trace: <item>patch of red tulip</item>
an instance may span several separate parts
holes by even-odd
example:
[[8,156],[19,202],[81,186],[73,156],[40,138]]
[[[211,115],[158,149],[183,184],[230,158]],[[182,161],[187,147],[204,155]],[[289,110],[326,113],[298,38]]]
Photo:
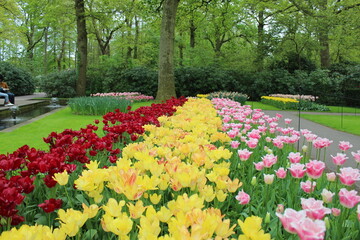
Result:
[[44,203],[38,204],[38,207],[42,208],[46,213],[50,213],[56,210],[61,208],[62,204],[63,203],[61,199],[56,199],[52,198],[48,200],[43,201],[45,202]]
[[[121,143],[126,144],[127,141],[135,141],[144,131],[143,125],[148,124],[152,124],[159,125],[157,118],[164,115],[171,116],[176,110],[175,106],[181,106],[186,102],[186,98],[182,97],[177,99],[173,98],[168,100],[164,103],[141,107],[134,111],[123,113],[118,110],[104,114],[103,119],[105,136],[101,137],[97,135],[96,131],[99,127],[91,124],[79,130],[67,129],[60,133],[52,132],[48,137],[44,138],[44,142],[49,144],[49,150],[45,151],[32,148],[26,145],[9,154],[0,154],[0,217],[7,219],[12,225],[16,225],[24,221],[24,217],[18,215],[18,206],[23,203],[24,197],[35,189],[34,181],[38,178],[44,182],[46,186],[50,188],[54,187],[57,183],[53,178],[54,174],[65,171],[71,173],[77,170],[81,171],[84,164],[89,162],[92,157],[96,157],[100,153],[107,154],[109,162],[105,163],[103,167],[115,163],[121,152],[120,148],[116,147],[116,143]],[[60,199],[50,199],[38,204],[47,214],[61,207],[62,203]],[[99,124],[100,120],[95,120],[95,124]]]

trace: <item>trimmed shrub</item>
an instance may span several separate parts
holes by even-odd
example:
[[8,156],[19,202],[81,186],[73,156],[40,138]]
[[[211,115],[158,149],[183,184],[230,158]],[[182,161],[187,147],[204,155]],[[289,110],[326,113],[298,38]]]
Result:
[[0,62],[0,72],[4,77],[5,81],[9,85],[10,89],[10,91],[16,95],[28,95],[33,94],[35,90],[35,86],[34,81],[30,74],[24,70],[6,62]]
[[76,96],[76,74],[75,70],[67,70],[65,71],[61,71],[42,76],[39,81],[40,85],[40,90],[45,92],[49,97],[68,98],[70,98]]

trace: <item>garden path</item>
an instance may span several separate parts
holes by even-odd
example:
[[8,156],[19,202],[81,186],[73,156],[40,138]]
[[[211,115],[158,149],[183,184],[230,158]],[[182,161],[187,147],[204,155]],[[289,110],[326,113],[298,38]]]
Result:
[[[300,112],[300,119],[299,116],[299,112],[289,111],[278,111],[265,110],[264,113],[272,117],[277,113],[284,115],[282,119],[278,122],[281,127],[285,127],[284,119],[289,118],[293,120],[289,126],[294,128],[295,130],[306,129],[310,130],[313,133],[323,138],[328,138],[334,142],[327,148],[326,153],[326,164],[329,171],[336,171],[336,165],[332,162],[331,155],[335,156],[336,154],[341,152],[338,147],[339,141],[348,141],[354,146],[348,150],[346,154],[349,159],[345,162],[344,167],[351,167],[356,168],[356,163],[353,159],[351,152],[355,152],[360,149],[360,136],[336,130],[302,118]],[[357,182],[357,187],[360,188],[360,181]],[[307,111],[306,114],[310,114]],[[317,114],[316,112],[312,114]],[[315,154],[315,151],[312,152]],[[300,144],[300,148],[302,147]]]

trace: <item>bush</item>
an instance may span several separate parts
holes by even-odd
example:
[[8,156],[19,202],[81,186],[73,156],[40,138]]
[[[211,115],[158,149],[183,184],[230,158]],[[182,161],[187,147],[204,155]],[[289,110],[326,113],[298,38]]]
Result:
[[178,96],[195,96],[199,93],[209,93],[217,91],[238,91],[230,87],[231,84],[236,84],[238,81],[234,76],[233,72],[209,66],[210,67],[187,67],[179,68],[175,70],[176,90]]
[[29,73],[22,69],[14,66],[12,64],[5,62],[0,62],[0,74],[4,75],[5,80],[9,86],[12,93],[19,96],[20,95],[29,95],[34,93],[35,89],[34,81]]
[[61,71],[42,76],[40,79],[40,90],[45,92],[49,97],[68,98],[70,98],[76,96],[76,79],[77,79],[75,70],[64,70],[66,71]]
[[157,86],[157,71],[143,67],[137,67],[129,69],[125,69],[121,67],[115,66],[111,66],[106,69],[100,68],[95,69],[95,68],[90,69],[88,73],[88,83],[87,90],[88,94],[100,93],[105,92],[140,92],[146,95],[152,96],[156,96]]
[[82,115],[104,115],[107,113],[112,112],[116,109],[118,109],[122,112],[127,112],[127,107],[131,105],[131,101],[122,98],[112,97],[77,97],[69,100],[68,104],[71,109],[72,113]]

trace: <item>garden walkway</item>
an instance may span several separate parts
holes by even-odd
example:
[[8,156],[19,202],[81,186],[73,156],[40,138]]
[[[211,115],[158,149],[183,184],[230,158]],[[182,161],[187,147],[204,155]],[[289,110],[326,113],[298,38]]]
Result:
[[[281,127],[285,127],[284,119],[288,118],[292,119],[292,123],[289,125],[296,130],[304,129],[308,129],[318,136],[323,138],[327,138],[333,141],[326,151],[326,164],[329,171],[335,171],[336,167],[331,159],[331,155],[335,156],[336,154],[341,152],[338,147],[339,141],[348,141],[354,146],[346,152],[349,159],[345,162],[344,167],[351,167],[355,168],[356,164],[351,153],[360,150],[360,136],[336,130],[302,118],[300,112],[300,119],[299,116],[299,112],[293,111],[274,111],[266,110],[265,113],[273,117],[277,113],[284,115],[282,119],[278,122]],[[326,115],[324,114],[341,115],[336,113],[312,113],[306,112],[306,114],[319,114]],[[360,187],[360,183],[358,180],[357,187]],[[340,122],[340,115],[339,120]]]

